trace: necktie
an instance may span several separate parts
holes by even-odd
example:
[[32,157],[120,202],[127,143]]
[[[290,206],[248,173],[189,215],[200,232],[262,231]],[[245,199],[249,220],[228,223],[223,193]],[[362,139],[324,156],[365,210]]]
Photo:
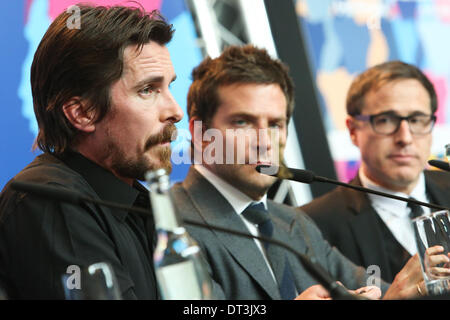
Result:
[[[267,257],[274,273],[279,287],[281,298],[287,300],[294,299],[296,295],[296,291],[294,283],[294,278],[285,253],[282,248],[280,248],[267,242],[262,242],[266,251]],[[265,237],[271,238],[273,234],[274,228],[273,224],[268,212],[262,203],[252,203],[242,213],[245,219],[256,225],[261,235]],[[280,261],[285,263],[279,263]]]
[[[424,213],[423,207],[419,205],[414,203],[408,202],[408,205],[407,205],[411,210],[409,216],[412,220],[413,219],[420,216]],[[412,197],[411,197],[408,199],[417,200]]]

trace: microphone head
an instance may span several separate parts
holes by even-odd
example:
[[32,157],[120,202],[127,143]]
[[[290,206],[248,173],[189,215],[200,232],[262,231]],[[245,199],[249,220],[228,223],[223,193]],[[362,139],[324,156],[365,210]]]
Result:
[[257,172],[268,175],[278,177],[278,172],[279,174],[280,167],[272,165],[257,165],[255,168]]
[[306,170],[296,169],[285,167],[281,168],[281,167],[266,165],[259,165],[255,167],[259,173],[266,174],[277,177],[281,179],[287,179],[303,183],[311,183],[315,181],[315,175],[313,172]]
[[450,164],[444,161],[436,160],[430,160],[429,159],[428,164],[435,167],[446,171],[450,171]]

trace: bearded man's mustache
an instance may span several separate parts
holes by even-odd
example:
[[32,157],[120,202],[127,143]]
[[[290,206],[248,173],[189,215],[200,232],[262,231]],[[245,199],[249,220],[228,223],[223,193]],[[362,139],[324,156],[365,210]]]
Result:
[[156,145],[168,142],[170,142],[176,139],[177,135],[177,130],[176,126],[172,123],[163,128],[162,133],[151,136],[147,141],[144,147],[145,152],[146,151],[150,149],[150,148]]

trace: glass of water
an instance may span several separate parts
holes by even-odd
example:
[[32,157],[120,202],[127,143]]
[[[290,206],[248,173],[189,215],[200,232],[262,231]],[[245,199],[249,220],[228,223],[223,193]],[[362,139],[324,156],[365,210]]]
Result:
[[413,226],[416,238],[416,242],[426,288],[429,295],[438,295],[450,292],[450,264],[448,259],[450,251],[450,226],[449,211],[443,210],[413,219]]

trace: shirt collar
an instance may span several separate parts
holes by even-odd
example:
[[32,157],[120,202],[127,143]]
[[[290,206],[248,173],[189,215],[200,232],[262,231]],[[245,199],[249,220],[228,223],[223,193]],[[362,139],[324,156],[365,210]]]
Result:
[[[136,181],[134,183],[132,187],[118,178],[111,172],[100,166],[77,152],[70,151],[60,156],[60,159],[69,167],[81,175],[94,190],[100,199],[130,206],[132,206],[140,192],[147,192],[146,188]],[[123,210],[110,208],[111,212],[122,222],[129,213]]]
[[[364,174],[363,170],[359,169],[359,177],[364,188],[365,187],[374,190],[394,195],[406,198],[412,197],[419,201],[428,202],[426,194],[425,178],[423,172],[420,174],[418,182],[415,187],[412,191],[410,195],[406,194],[402,192],[396,192],[381,186],[371,180]],[[406,210],[407,204],[406,202],[380,196],[372,194],[368,194],[368,196],[374,206],[377,206],[386,210],[397,216],[402,217],[409,215],[409,210]]]
[[237,214],[241,214],[251,203],[263,203],[267,210],[267,194],[264,195],[259,201],[255,201],[239,190],[234,187],[230,184],[212,172],[207,168],[201,165],[194,165],[194,168],[207,180],[215,187],[230,204],[233,208]]

